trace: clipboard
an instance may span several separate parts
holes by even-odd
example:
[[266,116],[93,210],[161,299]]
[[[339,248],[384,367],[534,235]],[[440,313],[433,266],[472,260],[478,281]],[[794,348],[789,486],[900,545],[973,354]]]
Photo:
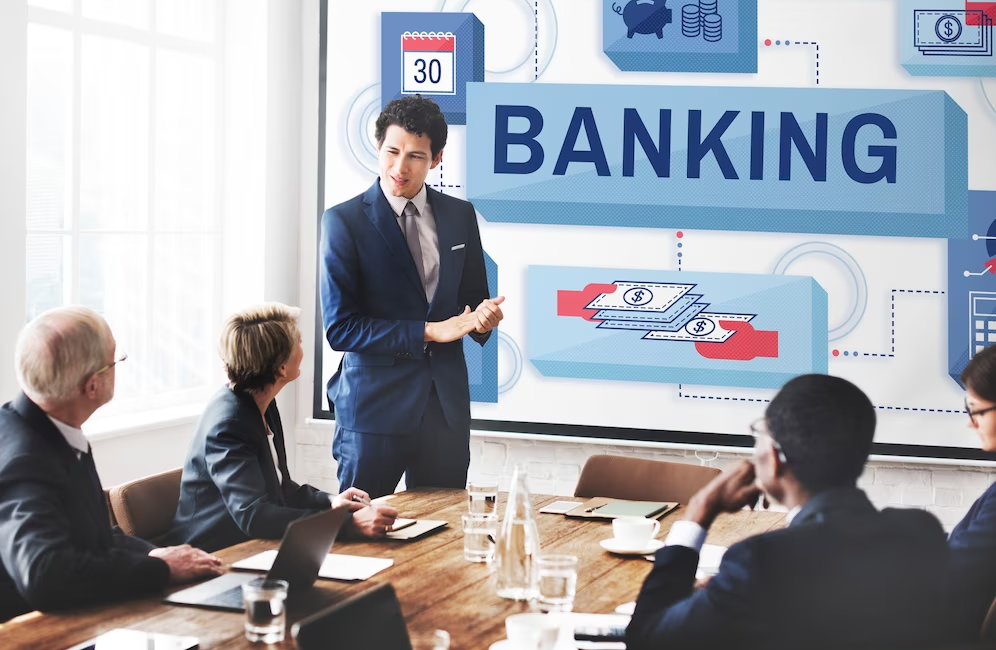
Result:
[[570,518],[612,520],[619,517],[636,516],[657,519],[677,508],[679,502],[665,502],[635,501],[609,498],[605,497],[594,497],[566,513],[565,516]]

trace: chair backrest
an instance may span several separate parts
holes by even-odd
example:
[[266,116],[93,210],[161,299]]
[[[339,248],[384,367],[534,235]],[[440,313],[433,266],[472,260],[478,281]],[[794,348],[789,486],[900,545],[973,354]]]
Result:
[[331,650],[335,648],[375,648],[379,650],[412,650],[406,625],[397,596],[391,584],[385,583],[317,613],[295,624],[291,630],[299,650]]
[[169,531],[175,514],[179,499],[182,469],[179,468],[125,483],[110,489],[110,501],[117,524],[126,534],[140,537],[155,542]]
[[996,643],[996,599],[994,599],[983,622],[980,637],[983,642]]
[[672,501],[686,504],[695,493],[720,473],[720,469],[698,465],[609,455],[596,455],[589,457],[582,470],[576,486],[574,497],[604,497],[620,499],[646,501]]
[[116,519],[111,505],[110,496],[110,488],[104,488],[103,490],[105,503],[108,513],[109,521],[112,526],[117,525]]

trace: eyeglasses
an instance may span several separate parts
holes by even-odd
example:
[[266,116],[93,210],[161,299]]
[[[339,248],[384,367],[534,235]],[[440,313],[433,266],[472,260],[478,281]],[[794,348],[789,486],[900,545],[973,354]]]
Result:
[[784,464],[788,464],[788,459],[783,449],[767,428],[764,418],[761,418],[750,424],[750,431],[755,440],[762,436],[768,438],[771,442],[772,447],[776,450],[779,460]]
[[988,407],[976,410],[973,411],[970,407],[966,398],[965,403],[965,410],[973,424],[978,426],[978,421],[976,418],[992,411],[996,411],[996,406]]
[[109,370],[119,363],[125,361],[128,357],[128,353],[123,353],[111,363],[104,366],[94,372],[93,375],[98,375]]

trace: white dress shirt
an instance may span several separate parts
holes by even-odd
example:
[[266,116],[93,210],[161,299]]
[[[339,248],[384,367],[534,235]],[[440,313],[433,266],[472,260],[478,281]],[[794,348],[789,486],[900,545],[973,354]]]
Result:
[[[438,239],[436,225],[432,209],[427,200],[427,190],[424,183],[418,193],[410,200],[418,211],[420,216],[416,218],[419,241],[422,253],[422,265],[425,275],[427,299],[431,302],[438,284],[439,268],[439,260]],[[393,196],[387,191],[381,179],[381,189],[395,213],[399,227],[404,235],[403,214],[410,199],[400,196]]]
[[282,474],[279,468],[279,462],[274,443],[274,436],[268,425],[266,424],[267,438],[271,452],[271,454],[275,471],[278,478],[278,482],[282,484]]
[[47,416],[60,432],[75,453],[78,460],[83,453],[88,453],[89,449],[89,444],[82,430],[64,423],[50,416]]
[[[707,531],[697,523],[689,520],[682,520],[674,523],[667,537],[664,542],[665,546],[677,545],[687,547],[699,553],[706,537]],[[786,526],[789,526],[800,510],[802,506],[797,505],[787,513],[785,518]]]

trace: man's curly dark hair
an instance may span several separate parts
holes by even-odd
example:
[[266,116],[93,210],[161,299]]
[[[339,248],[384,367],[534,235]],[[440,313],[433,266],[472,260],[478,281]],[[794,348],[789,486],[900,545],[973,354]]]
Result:
[[389,101],[375,123],[375,137],[379,148],[383,143],[387,129],[392,125],[400,126],[410,133],[420,136],[425,135],[429,137],[431,144],[431,152],[433,160],[445,146],[448,132],[446,121],[438,105],[432,100],[416,94]]

